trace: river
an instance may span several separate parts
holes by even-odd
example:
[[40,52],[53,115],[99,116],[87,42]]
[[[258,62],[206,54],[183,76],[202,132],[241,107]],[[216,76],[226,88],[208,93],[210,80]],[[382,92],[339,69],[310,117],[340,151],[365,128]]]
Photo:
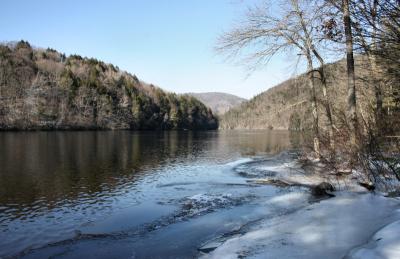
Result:
[[[265,217],[270,211],[260,211],[259,203],[285,190],[271,186],[259,185],[249,182],[252,177],[244,167],[252,161],[269,159],[271,164],[283,164],[293,159],[295,153],[289,152],[298,146],[300,139],[286,131],[266,131],[144,132],[116,131],[30,132],[0,132],[0,257],[48,258],[53,256],[64,258],[192,258],[208,249],[198,249],[211,240],[234,236],[244,229],[246,225]],[[275,214],[284,212],[275,210]]]

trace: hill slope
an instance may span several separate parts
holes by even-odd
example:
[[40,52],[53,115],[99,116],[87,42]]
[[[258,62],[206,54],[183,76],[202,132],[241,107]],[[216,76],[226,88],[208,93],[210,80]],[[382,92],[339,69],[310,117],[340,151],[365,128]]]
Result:
[[193,97],[186,95],[182,96],[166,92],[157,87],[141,82],[136,76],[119,70],[119,68],[94,59],[84,58],[77,55],[66,56],[52,49],[33,49],[27,42],[21,41],[13,45],[0,45],[0,129],[133,129],[137,130],[146,129],[212,129],[217,128],[217,121],[210,109]]
[[208,92],[204,93],[188,93],[188,95],[190,95],[198,99],[204,103],[207,106],[216,114],[221,115],[228,111],[230,109],[239,106],[242,102],[246,101],[246,99],[230,94],[226,93],[216,92]]
[[[265,129],[269,128],[280,129],[306,129],[311,127],[311,112],[309,99],[310,93],[304,74],[300,76],[290,79],[258,95],[246,102],[224,114],[220,119],[220,129]],[[344,110],[347,92],[346,83],[346,69],[344,59],[337,62],[327,65],[325,69],[327,76],[328,92],[334,113],[337,115]],[[369,111],[374,101],[374,97],[373,86],[366,83],[368,76],[367,62],[362,57],[358,56],[356,60],[356,68],[357,76],[356,81],[358,104],[360,111]],[[319,80],[315,79],[318,103],[318,109],[320,117],[320,126],[324,127],[326,120],[324,108],[321,101],[322,97],[322,93]],[[337,121],[341,118],[333,118]]]

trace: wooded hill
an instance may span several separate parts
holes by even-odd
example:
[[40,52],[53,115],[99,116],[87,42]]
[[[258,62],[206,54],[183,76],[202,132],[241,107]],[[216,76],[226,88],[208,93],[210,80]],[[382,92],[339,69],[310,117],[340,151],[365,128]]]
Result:
[[[290,129],[295,130],[310,129],[312,124],[311,106],[309,101],[310,91],[307,82],[306,76],[304,74],[283,82],[273,87],[235,108],[230,110],[220,118],[220,129]],[[342,118],[340,112],[345,110],[346,104],[347,87],[346,66],[345,59],[340,61],[326,65],[327,88],[333,110],[336,122],[340,122]],[[371,83],[367,60],[361,56],[357,56],[356,61],[356,80],[357,94],[360,116],[370,116],[375,102],[374,87]],[[392,88],[393,93],[387,94],[390,98],[384,98],[384,106],[386,113],[391,113],[400,107],[400,96],[397,89]],[[321,123],[320,127],[326,127],[327,119],[324,110],[321,84],[319,78],[315,78],[316,92]],[[391,77],[383,75],[386,81],[395,80],[395,77]]]
[[177,95],[173,93],[168,93],[155,86],[142,82],[135,76],[121,70],[117,67],[92,58],[84,58],[78,55],[66,56],[52,49],[40,49],[32,48],[28,42],[22,41],[14,44],[0,44],[0,129],[47,129],[126,129],[143,130],[166,129],[214,129],[218,127],[218,123],[211,110],[195,98],[187,95]]

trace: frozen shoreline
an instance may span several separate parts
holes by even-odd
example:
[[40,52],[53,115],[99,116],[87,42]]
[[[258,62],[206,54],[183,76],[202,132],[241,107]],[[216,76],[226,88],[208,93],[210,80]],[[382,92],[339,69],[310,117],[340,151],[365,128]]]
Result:
[[[400,219],[400,200],[396,198],[387,198],[380,194],[369,193],[350,177],[346,181],[338,182],[331,181],[339,191],[335,192],[336,197],[328,199],[312,197],[309,187],[324,181],[330,181],[332,176],[305,171],[295,159],[296,155],[287,151],[278,155],[249,158],[241,157],[225,164],[192,166],[169,176],[166,180],[158,178],[149,185],[144,185],[151,195],[157,195],[141,205],[119,210],[113,217],[106,217],[86,226],[73,229],[78,230],[74,236],[65,238],[61,242],[49,243],[23,251],[19,256],[27,258],[45,258],[62,255],[66,258],[107,258],[111,257],[128,258],[164,258],[183,258],[203,256],[207,258],[382,258],[399,258],[396,250],[399,246],[400,224],[392,223]],[[139,222],[140,217],[132,222],[133,215],[147,215]],[[270,186],[280,180],[287,184]],[[160,214],[154,216],[155,208],[160,209]],[[152,213],[153,219],[148,219],[148,213]]]
[[[370,193],[358,186],[354,179],[344,179],[333,184],[339,191],[335,192],[336,197],[313,203],[307,203],[311,196],[307,193],[287,194],[277,196],[272,200],[260,205],[267,210],[272,201],[288,208],[298,206],[300,202],[306,205],[291,213],[273,218],[266,218],[252,226],[246,233],[229,238],[209,254],[203,254],[203,258],[344,258],[400,258],[400,198],[386,198],[382,193]],[[294,184],[307,185],[314,185],[328,179],[325,175],[309,174],[301,169],[296,162],[284,162],[279,165],[266,162],[254,163],[248,168],[239,168],[240,173],[248,171],[252,182],[267,183],[269,179],[280,180]],[[268,176],[257,179],[257,175]]]

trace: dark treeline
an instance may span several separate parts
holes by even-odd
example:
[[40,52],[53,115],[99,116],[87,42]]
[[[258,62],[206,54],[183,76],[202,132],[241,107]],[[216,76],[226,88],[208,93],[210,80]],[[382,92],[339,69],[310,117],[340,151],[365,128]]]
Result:
[[46,129],[132,129],[136,130],[173,129],[217,129],[217,121],[210,110],[199,101],[191,96],[168,93],[155,86],[147,84],[141,81],[134,75],[122,71],[116,66],[102,62],[92,58],[84,58],[78,55],[66,56],[52,49],[33,49],[28,42],[22,41],[14,44],[6,44],[0,45],[0,129]]

